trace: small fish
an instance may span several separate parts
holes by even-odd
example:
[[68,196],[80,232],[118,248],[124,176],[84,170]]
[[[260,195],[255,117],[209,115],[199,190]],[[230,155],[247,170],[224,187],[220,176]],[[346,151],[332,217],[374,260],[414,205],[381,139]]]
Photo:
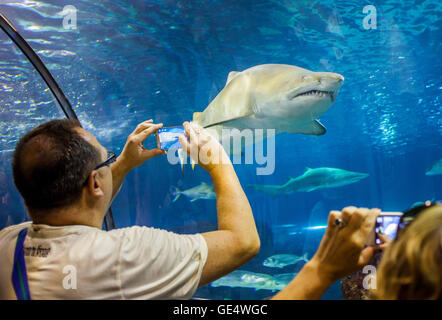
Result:
[[216,196],[212,185],[211,184],[207,184],[203,181],[201,184],[192,188],[182,191],[181,191],[176,187],[172,187],[174,191],[173,192],[174,198],[171,202],[176,202],[181,195],[183,195],[187,196],[190,200],[190,202],[193,202],[199,199],[208,199],[206,200],[216,199]]
[[291,254],[280,254],[271,256],[265,259],[263,263],[263,266],[275,268],[283,268],[289,265],[292,265],[302,261],[308,262],[307,254],[306,252],[303,256],[299,256]]

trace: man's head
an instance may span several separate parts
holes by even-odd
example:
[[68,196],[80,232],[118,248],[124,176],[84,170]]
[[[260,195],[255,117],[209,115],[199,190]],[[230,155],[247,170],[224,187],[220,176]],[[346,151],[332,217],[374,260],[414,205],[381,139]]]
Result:
[[50,121],[41,125],[24,135],[17,144],[13,159],[13,176],[17,188],[23,197],[31,217],[40,220],[42,216],[58,210],[76,206],[106,210],[110,202],[112,190],[112,177],[109,167],[104,167],[94,171],[96,166],[106,160],[107,150],[101,146],[92,134],[81,128],[80,123],[76,120],[63,119]]

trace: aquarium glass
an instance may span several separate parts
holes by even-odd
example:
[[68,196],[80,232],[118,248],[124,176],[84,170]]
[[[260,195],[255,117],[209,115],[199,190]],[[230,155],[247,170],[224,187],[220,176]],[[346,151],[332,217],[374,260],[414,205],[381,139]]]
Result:
[[[330,0],[104,0],[100,1],[38,0],[0,0],[0,11],[29,43],[50,70],[71,103],[83,126],[94,134],[106,149],[120,153],[128,136],[140,122],[150,119],[170,127],[192,120],[194,112],[202,112],[224,88],[230,71],[241,71],[263,64],[293,65],[313,71],[338,73],[345,78],[332,106],[318,118],[327,131],[320,135],[281,132],[274,137],[274,170],[266,174],[257,174],[265,165],[254,160],[247,164],[244,155],[236,159],[235,170],[251,204],[261,241],[260,253],[232,276],[197,289],[194,299],[262,299],[272,295],[293,277],[314,254],[324,233],[329,212],[351,205],[393,211],[403,211],[421,201],[441,199],[442,122],[441,118],[442,88],[442,2],[434,0],[407,1],[397,0],[363,2]],[[149,226],[186,234],[217,230],[216,201],[206,193],[210,186],[210,176],[199,166],[172,164],[166,156],[157,156],[129,173],[112,207],[116,227]],[[15,188],[11,174],[11,156],[17,141],[25,132],[47,120],[64,117],[48,88],[26,58],[0,29],[0,228],[28,220],[23,202]],[[342,299],[339,280],[324,295],[323,299]],[[294,189],[279,187],[304,175],[314,177]],[[201,199],[176,193],[200,186]],[[155,148],[157,143],[154,135],[145,142],[145,148]],[[351,178],[345,175],[348,170],[359,175]]]

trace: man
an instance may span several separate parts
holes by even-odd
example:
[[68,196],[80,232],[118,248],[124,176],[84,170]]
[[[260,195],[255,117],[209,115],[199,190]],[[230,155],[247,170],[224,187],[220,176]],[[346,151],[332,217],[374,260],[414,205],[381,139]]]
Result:
[[[78,122],[64,119],[47,122],[28,133],[18,142],[14,155],[13,164],[14,181],[23,198],[32,221],[6,228],[0,232],[0,299],[32,298],[37,299],[189,299],[198,287],[209,283],[241,266],[258,253],[260,243],[251,209],[230,161],[220,144],[197,125],[184,122],[184,126],[189,140],[180,137],[181,144],[209,174],[213,182],[217,200],[218,230],[202,234],[190,235],[180,235],[162,230],[137,226],[105,232],[101,228],[105,214],[119,190],[127,173],[150,158],[166,153],[159,149],[145,150],[142,142],[162,126],[149,120],[139,124],[129,136],[121,155],[117,158],[100,144],[92,134],[80,127]],[[23,240],[24,270],[20,264],[20,244]],[[30,288],[27,294],[26,282]],[[200,154],[205,154],[202,162]]]

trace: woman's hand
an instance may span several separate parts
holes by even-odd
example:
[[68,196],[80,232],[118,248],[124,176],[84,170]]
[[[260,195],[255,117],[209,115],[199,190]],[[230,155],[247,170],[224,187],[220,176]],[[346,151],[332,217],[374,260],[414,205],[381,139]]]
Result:
[[370,233],[374,228],[376,219],[380,212],[380,209],[373,209],[350,207],[346,207],[341,211],[331,211],[329,215],[328,226],[324,236],[316,253],[310,262],[317,267],[320,275],[324,280],[333,282],[347,275],[360,269],[368,263],[375,253],[375,248],[371,246],[365,246]]

